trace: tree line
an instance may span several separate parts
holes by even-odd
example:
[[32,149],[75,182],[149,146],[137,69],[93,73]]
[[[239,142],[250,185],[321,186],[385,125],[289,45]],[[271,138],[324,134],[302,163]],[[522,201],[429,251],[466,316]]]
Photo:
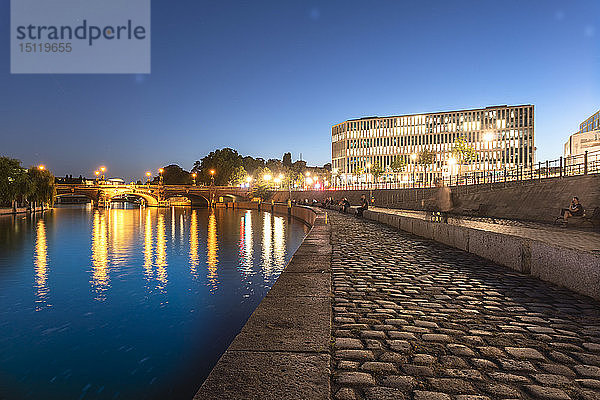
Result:
[[0,157],[0,205],[6,207],[12,207],[15,211],[18,205],[35,208],[38,205],[43,208],[46,203],[52,205],[55,194],[55,179],[52,173],[42,167],[36,167],[24,168],[19,160],[7,157]]
[[[191,184],[195,181],[199,185],[208,185],[213,184],[219,186],[235,186],[246,183],[249,179],[253,186],[272,186],[277,182],[279,186],[284,187],[291,185],[303,185],[306,172],[314,176],[320,176],[323,180],[330,179],[331,171],[331,164],[326,164],[322,167],[308,167],[306,161],[298,160],[293,163],[291,153],[285,153],[281,159],[271,159],[255,158],[251,156],[242,156],[236,150],[229,148],[224,148],[213,151],[201,159],[194,162],[191,171],[187,171],[175,164],[165,166],[162,173],[163,183],[168,185],[177,184]],[[152,183],[158,183],[160,178],[156,176],[152,178]]]

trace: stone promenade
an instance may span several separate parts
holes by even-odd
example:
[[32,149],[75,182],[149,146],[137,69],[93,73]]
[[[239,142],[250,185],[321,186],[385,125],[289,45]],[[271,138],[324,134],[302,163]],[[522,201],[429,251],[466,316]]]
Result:
[[331,259],[333,302],[331,386],[334,399],[484,400],[489,399],[563,399],[600,400],[600,303],[485,260],[469,253],[401,232],[386,226],[329,211],[333,251]]

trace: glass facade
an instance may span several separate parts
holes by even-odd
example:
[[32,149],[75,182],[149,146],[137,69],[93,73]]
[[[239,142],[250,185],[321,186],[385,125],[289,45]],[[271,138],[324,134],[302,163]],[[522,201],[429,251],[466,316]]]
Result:
[[580,128],[579,132],[588,132],[600,129],[600,110],[594,114],[580,124]]
[[[343,182],[354,182],[360,179],[358,172],[364,171],[368,173],[368,168],[376,163],[385,171],[391,173],[391,167],[396,157],[400,157],[405,165],[404,169],[420,175],[420,179],[433,179],[449,173],[448,161],[452,156],[452,150],[457,139],[461,138],[476,151],[476,158],[460,167],[463,172],[474,171],[484,171],[521,166],[528,167],[534,163],[534,105],[506,106],[502,105],[477,109],[434,113],[381,117],[369,117],[344,121],[332,127],[332,169]],[[425,150],[435,153],[433,164],[425,166],[419,164],[417,155]]]

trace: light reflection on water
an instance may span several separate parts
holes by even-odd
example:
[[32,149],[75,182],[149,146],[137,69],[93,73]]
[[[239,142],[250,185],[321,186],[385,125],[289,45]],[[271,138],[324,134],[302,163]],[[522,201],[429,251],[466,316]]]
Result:
[[14,399],[115,398],[190,398],[230,342],[279,275],[308,230],[303,224],[267,213],[241,210],[125,209],[94,210],[89,208],[59,208],[40,217],[0,218],[0,333],[0,398]]

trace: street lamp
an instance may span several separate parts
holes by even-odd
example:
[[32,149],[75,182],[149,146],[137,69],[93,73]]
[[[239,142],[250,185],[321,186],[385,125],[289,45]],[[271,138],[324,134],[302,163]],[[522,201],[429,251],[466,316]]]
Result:
[[150,185],[150,181],[151,173],[150,171],[146,171],[145,175],[146,175],[147,179],[147,183],[148,187]]
[[163,174],[164,170],[163,168],[159,168],[158,170],[159,174],[159,185],[163,185]]
[[214,185],[214,176],[216,172],[214,169],[211,169],[209,172],[211,176],[211,185]]
[[491,132],[486,132],[483,137],[484,143],[485,144],[484,149],[484,153],[485,157],[483,161],[484,171],[484,184],[485,182],[485,177],[487,174],[488,163],[490,146],[494,138],[494,134]]
[[38,166],[38,169],[42,171],[46,169],[45,165],[42,164]]
[[196,186],[196,178],[197,174],[195,173],[193,173],[191,174],[193,183],[191,184],[194,186]]
[[416,165],[417,155],[416,153],[412,153],[410,156],[410,158],[413,164],[412,167],[412,185],[414,189],[415,183],[415,175]]
[[96,185],[98,182],[98,178],[100,173],[97,169],[96,171],[94,171]]
[[105,174],[106,168],[105,166],[101,166],[100,168],[101,174],[101,180],[105,181]]

